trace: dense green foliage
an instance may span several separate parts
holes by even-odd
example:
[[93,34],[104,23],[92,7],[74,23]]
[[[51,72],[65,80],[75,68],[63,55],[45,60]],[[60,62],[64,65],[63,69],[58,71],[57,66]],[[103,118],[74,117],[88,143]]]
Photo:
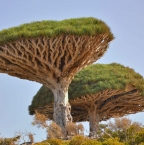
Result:
[[[70,100],[76,98],[76,97],[80,97],[87,94],[95,94],[99,92],[107,89],[111,89],[115,90],[120,89],[127,89],[125,88],[129,85],[132,85],[141,92],[142,96],[144,96],[144,81],[143,77],[132,69],[119,64],[113,63],[111,64],[94,64],[87,67],[76,74],[69,87],[69,98]],[[40,107],[53,102],[53,95],[50,89],[49,89],[44,86],[43,85],[34,97],[32,101],[32,103],[29,107],[29,110],[30,114],[33,114],[34,108]]]
[[88,18],[82,18],[68,19],[60,21],[48,21],[34,22],[27,24],[20,25],[20,26],[7,29],[1,31],[0,34],[0,44],[2,44],[10,41],[14,41],[18,39],[25,38],[34,38],[44,36],[49,38],[64,34],[69,35],[79,35],[77,36],[86,35],[96,35],[103,34],[107,33],[108,36],[111,41],[113,39],[113,35],[110,31],[109,27],[102,21],[95,18],[90,17]]
[[42,106],[53,102],[54,100],[52,91],[48,88],[44,86],[43,85],[34,97],[32,101],[32,103],[29,107],[30,114],[34,114],[32,112],[35,110],[33,109],[39,106]]
[[69,90],[70,99],[74,99],[73,98],[82,96],[88,94],[95,94],[99,92],[103,91],[107,89],[120,90],[124,90],[127,86],[132,85],[142,93],[143,96],[144,94],[144,80],[142,76],[134,71],[134,70],[128,67],[126,67],[122,65],[114,63],[110,64],[97,64],[91,65],[87,67],[78,73],[75,77],[70,85]]

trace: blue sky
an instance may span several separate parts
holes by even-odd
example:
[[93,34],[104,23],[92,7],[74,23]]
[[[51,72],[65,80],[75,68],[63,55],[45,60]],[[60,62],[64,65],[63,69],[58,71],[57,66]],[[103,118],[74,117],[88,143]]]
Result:
[[[99,63],[110,63],[114,62],[123,64],[132,68],[137,72],[144,76],[144,63],[143,59],[144,51],[144,28],[143,30],[144,22],[144,1],[142,0],[136,1],[138,0],[119,0],[121,1],[111,0],[108,1],[104,0],[80,0],[76,1],[72,0],[36,0],[32,1],[24,0],[26,1],[18,0],[0,0],[0,30],[19,25],[24,23],[28,23],[33,21],[50,20],[59,20],[71,18],[82,17],[93,17],[98,18],[106,22],[110,27],[116,39],[111,43],[109,48],[105,55],[101,59],[96,62]],[[0,74],[0,130],[1,136],[10,137],[14,136],[14,131],[28,132],[35,133],[35,140],[38,141],[45,139],[46,135],[44,130],[35,128],[31,124],[33,116],[29,116],[27,108],[36,92],[37,92],[41,85],[37,83],[12,77],[5,74]],[[128,118],[132,118],[132,120],[142,122],[144,125],[144,113],[137,113],[139,114],[132,115]],[[84,125],[88,128],[88,123]]]

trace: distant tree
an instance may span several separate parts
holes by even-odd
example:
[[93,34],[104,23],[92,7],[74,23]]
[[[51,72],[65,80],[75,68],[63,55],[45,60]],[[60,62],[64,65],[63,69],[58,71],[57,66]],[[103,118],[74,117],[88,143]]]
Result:
[[72,80],[72,79],[77,72],[88,65],[93,63],[103,55],[107,49],[110,41],[114,38],[108,26],[103,22],[94,18],[79,18],[75,19],[72,19],[60,21],[49,21],[35,22],[28,24],[24,24],[17,27],[12,28],[0,31],[0,72],[8,74],[20,78],[38,82],[44,85],[52,90],[54,97],[54,120],[60,127],[65,127],[66,123],[73,120],[70,113],[70,106],[68,102],[68,87]]
[[[112,64],[94,64],[80,71],[75,77],[69,87],[69,93],[70,103],[72,107],[72,114],[74,122],[89,121],[90,127],[90,136],[93,136],[98,130],[98,123],[103,120],[106,120],[113,117],[120,117],[125,115],[132,114],[142,111],[144,108],[144,81],[143,77],[132,69],[119,64],[114,63]],[[35,109],[46,116],[52,119],[53,107],[52,103],[53,103],[51,91],[43,86],[42,86],[33,99],[32,103],[29,107],[29,112],[31,115],[35,113]],[[126,123],[123,127],[127,127]]]
[[[123,142],[128,145],[135,145],[140,143],[144,141],[144,128],[142,124],[138,122],[131,122],[133,121],[128,118],[125,117],[121,118],[115,118],[114,121],[110,121],[108,124],[108,125],[105,130],[106,130],[106,132],[110,134],[112,138],[116,138],[116,137],[120,139],[121,142]],[[100,138],[108,138],[110,137],[106,135],[108,134],[102,134],[104,135]]]
[[127,129],[131,126],[132,122],[131,120],[125,117],[121,118],[115,118],[113,122],[111,120],[108,124],[108,128],[114,133],[111,134],[115,137],[121,138],[126,141],[127,141],[128,136],[127,133]]
[[0,138],[0,145],[17,145],[15,144],[20,138],[20,136],[16,136],[18,137],[8,138]]
[[125,132],[126,132],[125,135],[124,134],[122,139],[129,143],[129,145],[134,145],[140,143],[141,140],[137,139],[139,138],[139,134],[143,129],[143,127],[141,123],[137,122],[133,122],[130,126]]
[[128,140],[128,136],[127,131],[130,127],[132,125],[132,121],[129,119],[125,117],[121,118],[115,118],[114,121],[110,121],[108,124],[108,129],[110,130],[111,134],[113,137],[117,137],[121,139],[119,140],[127,141]]

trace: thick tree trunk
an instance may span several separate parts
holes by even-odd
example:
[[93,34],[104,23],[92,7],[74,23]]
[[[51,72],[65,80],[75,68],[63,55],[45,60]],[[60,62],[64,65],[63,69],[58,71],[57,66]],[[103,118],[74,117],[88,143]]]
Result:
[[57,124],[58,125],[59,125],[63,130],[68,122],[72,122],[71,109],[71,107],[68,101],[68,89],[66,88],[58,88],[60,87],[56,88],[58,89],[52,90],[54,95],[54,115],[53,113],[54,120]]
[[98,126],[99,122],[99,117],[97,113],[96,112],[96,108],[94,107],[93,109],[89,109],[88,111],[89,119],[89,130],[90,134],[89,132],[89,137],[93,138],[97,138],[97,134],[99,125]]

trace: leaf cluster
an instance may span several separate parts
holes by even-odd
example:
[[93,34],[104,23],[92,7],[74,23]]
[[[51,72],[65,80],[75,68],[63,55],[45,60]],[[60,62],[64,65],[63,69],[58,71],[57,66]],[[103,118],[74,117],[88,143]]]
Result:
[[78,18],[68,19],[60,21],[49,20],[49,21],[44,20],[44,21],[33,22],[31,23],[23,24],[19,26],[7,29],[0,31],[0,44],[3,44],[7,42],[19,40],[18,39],[26,38],[25,39],[41,37],[46,37],[50,38],[55,37],[59,35],[75,35],[79,36],[84,35],[88,35],[93,36],[101,34],[107,34],[108,38],[108,39],[112,40],[114,37],[112,33],[110,32],[110,28],[102,21],[92,17],[87,17],[89,18]]
[[[70,100],[74,99],[78,97],[84,96],[88,94],[96,94],[100,92],[108,89],[111,90],[126,90],[128,85],[129,86],[133,86],[140,91],[142,96],[144,96],[144,81],[143,77],[132,69],[116,63],[111,63],[113,64],[94,64],[87,67],[76,74],[69,87],[68,94],[69,94],[69,98]],[[44,86],[42,86],[38,92],[34,97],[32,101],[32,103],[29,107],[29,111],[31,115],[34,114],[34,108],[35,108],[46,105],[53,102],[53,95],[50,89],[49,89]]]
[[42,107],[42,106],[53,102],[54,100],[52,91],[48,88],[44,86],[42,86],[37,93],[33,98],[31,105],[29,107],[29,114],[31,115],[35,113],[34,109],[38,107]]
[[69,90],[70,99],[75,99],[73,98],[84,96],[87,94],[95,94],[102,91],[109,89],[110,90],[125,90],[127,86],[133,86],[137,89],[144,95],[144,81],[143,77],[132,69],[116,63],[111,63],[113,64],[94,64],[87,67],[74,76],[75,77],[70,85]]

